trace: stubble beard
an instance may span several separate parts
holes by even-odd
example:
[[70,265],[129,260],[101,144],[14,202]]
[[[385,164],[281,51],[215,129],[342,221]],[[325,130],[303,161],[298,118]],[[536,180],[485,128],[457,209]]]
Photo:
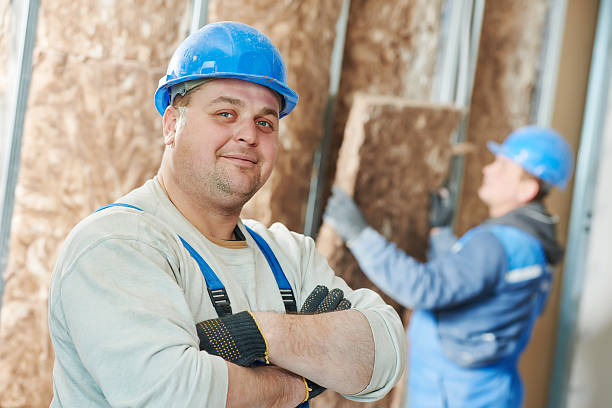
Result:
[[261,174],[256,174],[252,179],[249,186],[244,190],[239,186],[235,185],[230,174],[223,169],[216,168],[211,176],[211,183],[209,183],[209,193],[211,197],[217,197],[222,206],[229,210],[241,210],[243,206],[247,203],[260,188],[262,184],[261,181]]

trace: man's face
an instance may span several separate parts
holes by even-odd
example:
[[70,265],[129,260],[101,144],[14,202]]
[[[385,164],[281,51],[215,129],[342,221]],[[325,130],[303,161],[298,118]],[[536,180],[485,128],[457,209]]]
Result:
[[171,115],[168,126],[164,117],[164,130],[166,141],[173,135],[174,146],[170,148],[170,171],[178,187],[193,200],[213,202],[227,208],[242,207],[268,179],[276,161],[279,123],[279,102],[273,92],[267,88],[250,82],[232,79],[218,79],[205,84],[194,90],[188,106],[181,115],[178,109],[170,107],[164,116]]
[[531,178],[526,177],[525,172],[521,166],[509,159],[501,155],[497,155],[494,161],[483,168],[483,178],[482,183],[478,191],[478,196],[489,208],[491,214],[497,216],[526,203],[537,193],[537,183]]

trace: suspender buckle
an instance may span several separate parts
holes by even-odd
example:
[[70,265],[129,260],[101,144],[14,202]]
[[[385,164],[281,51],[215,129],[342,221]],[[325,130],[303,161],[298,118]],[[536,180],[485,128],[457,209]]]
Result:
[[295,298],[292,289],[280,289],[281,296],[284,303],[286,312],[297,312],[297,307]]
[[219,317],[232,314],[231,304],[227,293],[225,288],[216,289],[212,289],[208,288],[209,295],[216,311]]

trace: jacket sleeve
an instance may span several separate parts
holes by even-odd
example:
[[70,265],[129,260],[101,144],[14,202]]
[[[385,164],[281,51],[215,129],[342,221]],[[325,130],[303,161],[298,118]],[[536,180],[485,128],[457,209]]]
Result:
[[453,245],[457,242],[457,238],[454,234],[451,227],[441,227],[438,233],[429,236],[429,246],[427,255],[427,259],[430,261],[439,257],[447,253],[451,252]]
[[65,323],[64,331],[71,340],[81,362],[112,406],[148,407],[192,406],[219,407],[225,406],[227,387],[227,366],[223,360],[199,350],[199,344],[192,316],[184,298],[184,294],[173,275],[178,269],[163,251],[134,237],[125,236],[117,238],[104,238],[89,246],[66,266],[61,281],[60,296],[53,307],[54,313]]
[[411,309],[439,309],[458,305],[491,291],[495,288],[499,278],[507,266],[506,254],[499,240],[490,232],[482,231],[473,234],[462,246],[456,245],[455,250],[442,255],[426,263],[421,263],[399,249],[372,228],[367,228],[355,239],[349,243],[349,247],[365,274],[382,290],[401,304]]

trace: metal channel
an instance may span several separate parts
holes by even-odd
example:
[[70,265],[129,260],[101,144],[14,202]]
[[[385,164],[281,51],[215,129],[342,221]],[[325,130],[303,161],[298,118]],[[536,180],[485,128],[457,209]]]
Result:
[[193,0],[192,17],[190,27],[190,33],[194,33],[208,22],[208,0]]
[[612,0],[601,0],[598,18],[597,28],[590,69],[588,91],[576,169],[566,257],[561,297],[561,304],[553,373],[548,408],[566,408],[576,333],[576,327],[583,287],[589,242],[595,187],[608,181],[597,180],[600,148],[604,130],[609,93],[612,92],[610,78],[612,74],[612,13]]
[[[469,111],[473,90],[480,38],[484,13],[485,1],[481,0],[458,2],[451,0],[447,0],[445,4],[441,42],[442,46],[435,83],[443,84],[438,88],[433,88],[432,99],[442,103],[451,103],[466,109],[465,113],[458,128],[451,136],[451,143],[455,144],[466,140]],[[454,192],[455,208],[461,195],[461,189],[465,164],[463,155],[455,155],[451,160],[448,178],[449,189]]]
[[26,12],[26,22],[19,34],[22,39],[17,61],[19,69],[15,90],[14,104],[9,116],[8,139],[4,147],[5,148],[1,163],[2,167],[0,190],[0,208],[1,212],[0,225],[0,310],[2,305],[2,299],[5,285],[3,276],[8,262],[8,257],[11,223],[13,212],[15,188],[20,164],[20,156],[24,122],[27,105],[32,69],[32,56],[35,40],[39,6],[39,0],[27,0],[27,4],[23,5]]
[[341,74],[347,27],[351,0],[344,0],[341,11],[336,22],[336,34],[331,57],[330,70],[330,81],[328,95],[323,122],[323,136],[321,142],[314,155],[313,164],[304,224],[304,234],[315,238],[321,223],[322,209],[322,196],[327,183],[329,153],[334,122],[334,115]]
[[567,8],[567,0],[551,0],[549,4],[549,9],[545,31],[545,35],[537,83],[534,106],[535,110],[532,114],[531,122],[543,126],[550,126],[553,111],[555,103],[555,97],[557,80],[563,39],[563,33]]

